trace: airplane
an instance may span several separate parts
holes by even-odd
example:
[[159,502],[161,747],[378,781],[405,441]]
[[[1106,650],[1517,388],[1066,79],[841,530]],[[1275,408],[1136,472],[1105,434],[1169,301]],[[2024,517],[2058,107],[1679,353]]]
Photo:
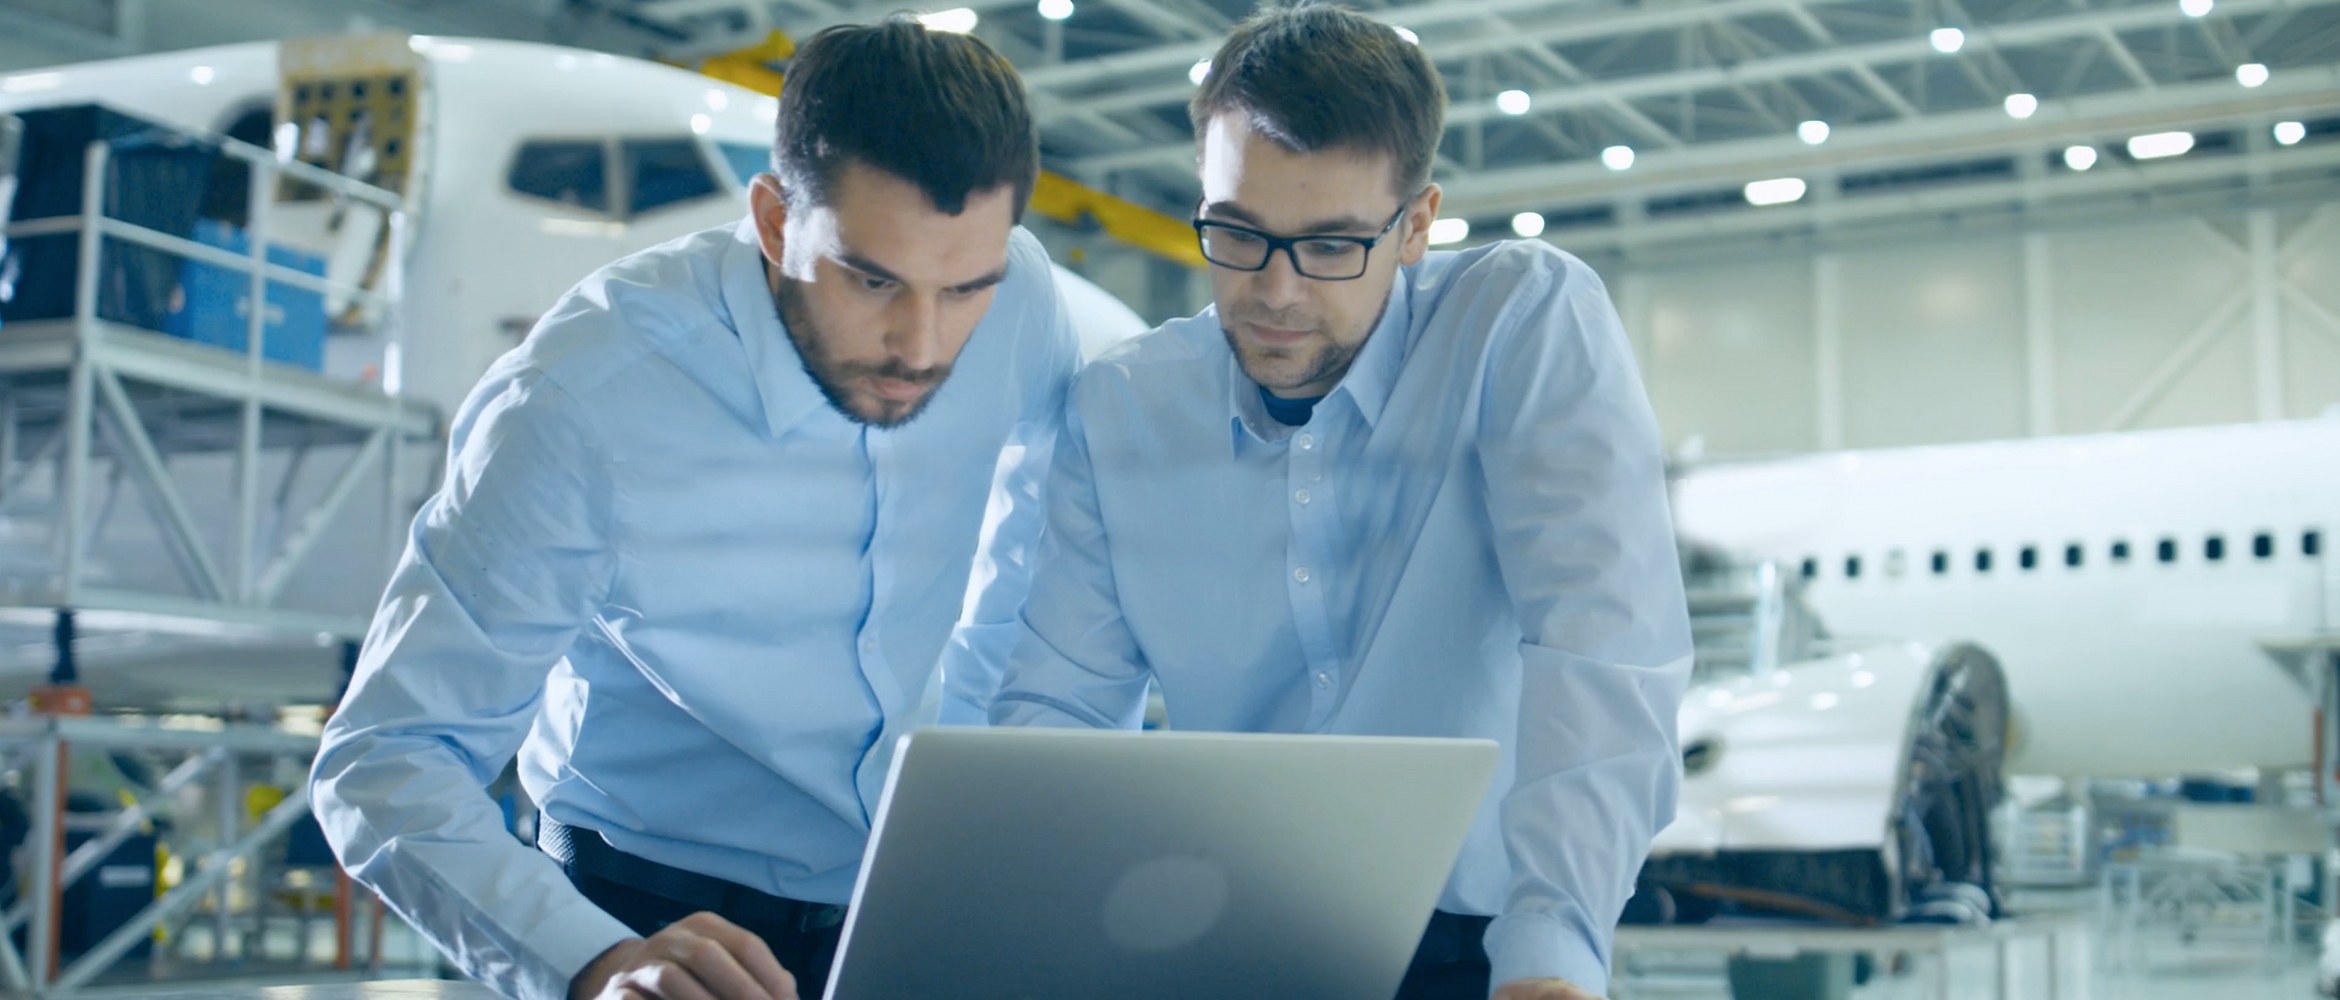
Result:
[[2312,706],[2260,646],[2272,638],[2340,627],[2340,565],[2324,553],[2340,507],[2340,418],[1849,452],[1696,469],[1675,485],[1675,515],[1685,540],[1777,562],[1799,579],[1809,608],[1834,632],[1880,636],[1957,636],[1990,649],[2006,666],[2014,717],[2007,764],[2015,774],[2151,778],[2241,768],[2305,768],[2314,754]]
[[[558,296],[595,268],[637,250],[743,217],[746,180],[768,168],[776,98],[684,69],[615,55],[530,43],[392,33],[237,44],[29,70],[0,76],[0,115],[95,103],[188,134],[225,137],[382,187],[405,200],[398,267],[389,267],[391,220],[378,208],[285,183],[268,207],[266,240],[312,254],[326,278],[395,295],[388,325],[382,308],[345,293],[325,293],[320,308],[332,322],[316,367],[329,378],[374,384],[450,416],[487,366],[522,339]],[[133,633],[85,636],[75,645],[100,707],[193,711],[330,701],[339,685],[338,650],[306,641],[221,645]],[[312,557],[284,590],[305,609],[359,616],[371,611],[386,573],[369,545]],[[92,546],[91,563],[110,580],[169,580],[178,574],[152,524],[140,521],[135,500],[122,503]],[[1126,304],[1061,264],[1053,272],[1088,356],[1149,328]],[[230,522],[232,469],[228,456],[186,454],[169,458],[194,521],[207,526]],[[56,658],[44,632],[0,635],[0,692],[26,689]],[[0,509],[0,579],[11,555],[45,556],[55,515]],[[240,225],[248,220],[246,170],[225,160],[199,192],[204,214]],[[443,448],[411,447],[404,481],[415,486],[396,519],[401,526],[435,481]],[[289,488],[313,495],[339,459],[311,454]],[[380,519],[380,499],[358,496],[344,519]],[[264,457],[269,482],[289,467],[286,455]]]
[[1859,451],[1693,466],[1673,482],[1673,511],[1689,570],[1701,685],[1688,694],[1680,720],[1686,777],[1677,820],[1655,839],[1640,920],[1702,920],[1726,901],[1855,924],[1909,919],[1976,920],[1998,915],[1988,814],[2000,797],[2001,772],[2058,777],[2175,777],[2247,768],[2302,769],[2319,761],[2315,694],[2271,655],[2275,645],[2340,629],[2340,564],[2325,552],[2340,504],[2340,411],[2319,419]]

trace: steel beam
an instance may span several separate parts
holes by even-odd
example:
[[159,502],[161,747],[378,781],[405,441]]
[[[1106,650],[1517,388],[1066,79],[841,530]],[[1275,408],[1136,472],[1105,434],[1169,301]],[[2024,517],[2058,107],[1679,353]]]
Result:
[[[1578,86],[1531,92],[1531,115],[1596,106],[1613,99],[1638,100],[1847,70],[1855,67],[1943,58],[1922,35],[1889,41],[1755,60],[1733,66],[1712,65],[1612,79],[1595,86]],[[2093,11],[1979,28],[1969,35],[1968,47],[2019,47],[2075,38],[2097,37],[2103,31],[2167,25],[2186,19],[2174,4],[2155,4],[2108,11]],[[1084,169],[1112,170],[1165,162],[1187,153],[1187,147],[1167,145],[1080,160]],[[1181,100],[1190,87],[1124,92],[1089,103],[1091,107],[1110,109],[1150,106],[1168,100]],[[2340,0],[2227,0],[2220,8],[2232,16],[2311,6],[2332,6]],[[1452,108],[1446,119],[1453,129],[1502,115],[1489,104]],[[1710,5],[1684,5],[1637,16],[1651,19],[1685,10],[1701,19],[1721,14],[1708,8],[1737,8],[1728,2]],[[1440,48],[1440,59],[1459,55],[1455,47]],[[1502,47],[1515,47],[1522,40],[1509,38]],[[2315,72],[2298,68],[2280,76]]]

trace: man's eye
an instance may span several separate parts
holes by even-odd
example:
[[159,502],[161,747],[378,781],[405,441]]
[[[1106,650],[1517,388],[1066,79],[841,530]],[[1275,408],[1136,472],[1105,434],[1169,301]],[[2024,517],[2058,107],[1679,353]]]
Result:
[[1256,234],[1238,230],[1222,230],[1215,234],[1215,238],[1225,240],[1233,244],[1251,245],[1261,242],[1261,238]]
[[866,291],[879,292],[890,290],[895,284],[892,280],[883,278],[865,276],[859,279],[861,285]]
[[1315,241],[1304,245],[1304,251],[1313,255],[1331,257],[1341,256],[1355,251],[1359,248],[1357,244],[1341,241]]

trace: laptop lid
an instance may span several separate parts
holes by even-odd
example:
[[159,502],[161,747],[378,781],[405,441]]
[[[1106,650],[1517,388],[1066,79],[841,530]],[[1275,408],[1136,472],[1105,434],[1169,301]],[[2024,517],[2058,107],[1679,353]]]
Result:
[[831,1000],[951,997],[972,1000],[1074,1000],[1264,996],[1353,1000],[1393,996],[1442,890],[1499,758],[1497,745],[1486,740],[949,727],[923,729],[905,738],[882,796],[826,997]]

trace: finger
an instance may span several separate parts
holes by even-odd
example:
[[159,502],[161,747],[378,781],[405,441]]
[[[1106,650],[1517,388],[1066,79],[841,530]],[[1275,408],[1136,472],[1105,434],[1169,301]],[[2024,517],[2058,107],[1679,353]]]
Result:
[[645,964],[629,970],[622,975],[617,985],[645,994],[653,1000],[719,1000],[708,988],[697,980],[689,969],[670,958],[657,957]]
[[679,924],[668,929],[669,940],[654,946],[663,948],[662,954],[687,968],[694,979],[712,993],[717,1000],[782,1000],[747,970],[734,950],[750,944],[762,944],[752,934],[709,915],[709,921]]
[[693,929],[722,943],[748,976],[760,984],[772,1000],[797,1000],[795,977],[783,967],[767,943],[759,936],[712,914],[706,914],[707,921],[692,924]]

